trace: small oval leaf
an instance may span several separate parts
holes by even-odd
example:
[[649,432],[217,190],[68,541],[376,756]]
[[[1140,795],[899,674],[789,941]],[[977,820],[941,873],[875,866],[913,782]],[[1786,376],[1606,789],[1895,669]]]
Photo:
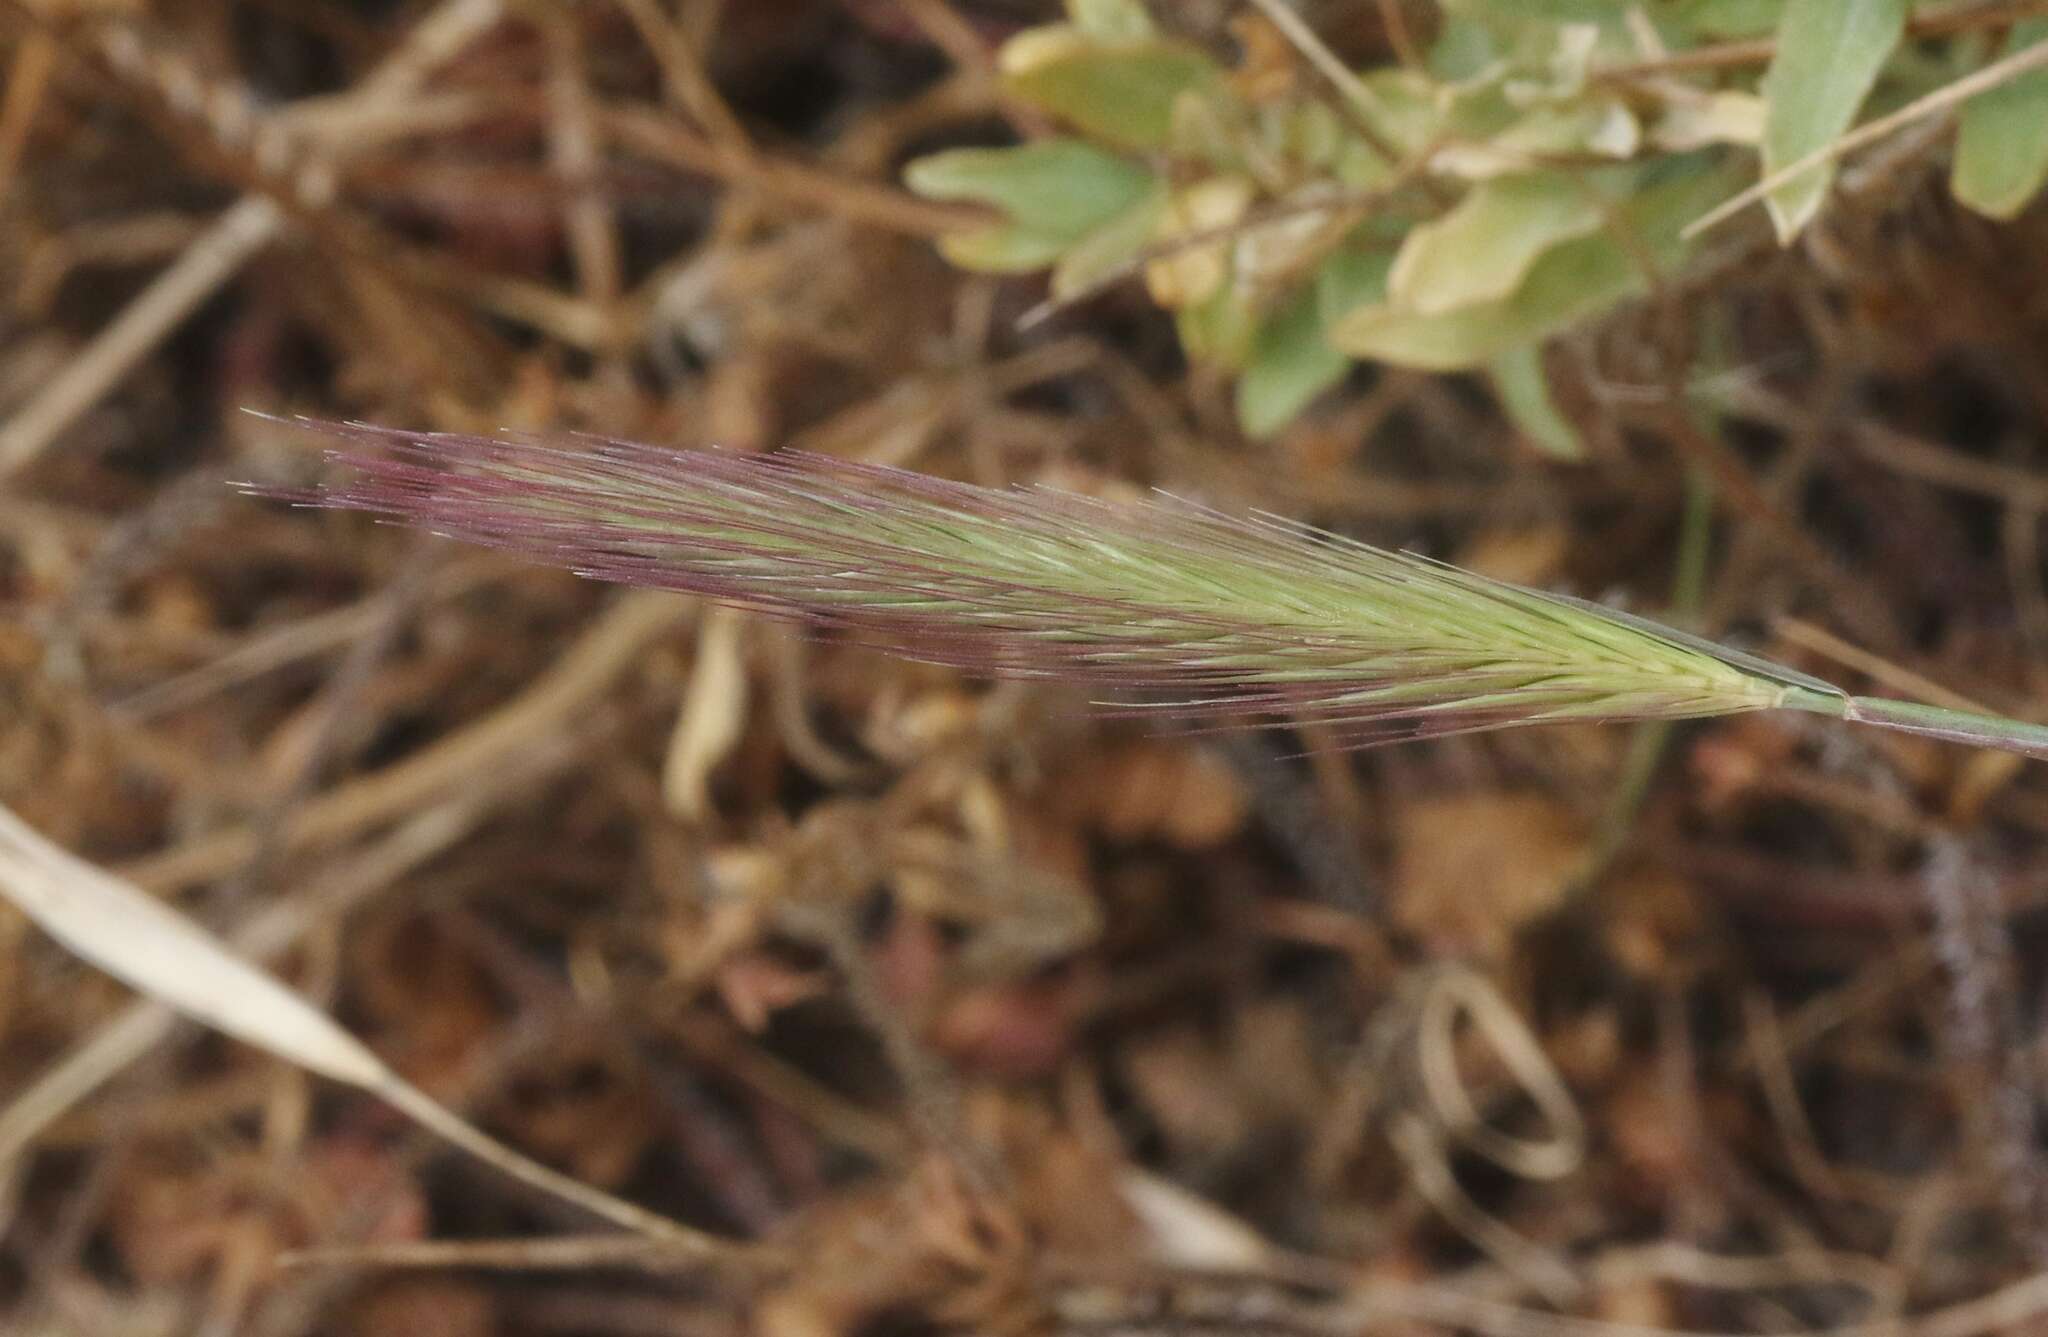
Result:
[[1531,267],[1519,288],[1509,297],[1437,314],[1423,314],[1393,303],[1368,305],[1349,312],[1331,329],[1332,342],[1347,354],[1430,370],[1461,370],[1480,366],[1508,350],[1555,334],[1645,288],[1644,260],[1667,266],[1683,257],[1686,247],[1678,233],[1688,220],[1727,191],[1723,173],[1693,171],[1643,190],[1619,210],[1619,222],[1634,232],[1627,246],[1606,230],[1552,247]]
[[1528,440],[1553,458],[1575,462],[1585,460],[1586,452],[1578,430],[1561,414],[1552,397],[1540,344],[1532,343],[1509,349],[1496,356],[1489,365],[1490,376],[1508,417]]
[[1050,293],[1055,301],[1069,301],[1108,281],[1140,256],[1153,238],[1169,197],[1163,185],[1159,185],[1138,201],[1069,246],[1060,257],[1052,275]]
[[1095,139],[1127,149],[1156,149],[1165,145],[1172,129],[1174,104],[1184,93],[1206,89],[1221,82],[1221,69],[1201,50],[1165,40],[1139,43],[1074,43],[1024,62],[1005,62],[1004,84],[1010,92]]
[[1540,172],[1500,178],[1476,185],[1443,217],[1413,229],[1400,250],[1389,279],[1392,301],[1422,315],[1438,314],[1506,297],[1519,286],[1537,260],[1558,243],[1593,233],[1602,223],[1601,201],[1588,184],[1561,172]]
[[[2048,70],[2034,70],[1967,103],[1962,111],[1951,179],[1952,192],[1965,206],[1994,218],[2011,219],[2048,183]],[[2002,56],[2011,56],[2048,40],[2048,17],[2017,23],[2010,31]]]
[[917,159],[906,167],[903,180],[912,191],[931,199],[985,203],[1002,211],[1011,222],[1026,231],[1071,241],[1082,236],[1137,202],[1154,186],[1152,173],[1118,156],[1076,139],[1052,139],[1010,147],[948,150]]
[[[1776,52],[1761,88],[1767,104],[1762,161],[1765,176],[1824,148],[1848,129],[1903,35],[1908,0],[1788,0],[1777,34]],[[1765,199],[1781,244],[1789,242],[1817,212],[1834,175],[1832,164],[1821,164],[1782,184]]]
[[1256,338],[1249,361],[1236,388],[1236,409],[1240,426],[1249,436],[1264,437],[1284,427],[1315,397],[1341,380],[1352,362],[1326,339],[1314,287],[1305,287],[1266,319]]

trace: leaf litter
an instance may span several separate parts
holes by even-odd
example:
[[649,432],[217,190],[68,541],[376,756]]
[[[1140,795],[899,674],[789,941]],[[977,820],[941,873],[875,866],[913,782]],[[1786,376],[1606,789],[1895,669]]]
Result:
[[[447,544],[403,587],[404,538],[347,516],[221,500],[220,479],[347,487],[302,440],[234,409],[487,433],[592,431],[687,450],[795,446],[987,487],[1045,484],[1123,504],[1152,488],[1468,564],[1509,537],[1545,539],[1544,586],[1639,609],[1856,691],[2028,715],[2048,611],[2035,543],[2040,391],[2039,217],[1995,227],[1950,205],[1939,146],[1839,189],[1790,257],[1731,222],[1713,280],[1668,292],[1718,328],[1695,361],[1641,310],[1563,337],[1544,362],[1587,464],[1538,458],[1474,383],[1399,372],[1359,374],[1263,445],[1235,438],[1226,388],[1185,364],[1143,293],[1107,288],[1026,328],[1039,286],[956,275],[930,249],[966,212],[911,199],[891,171],[932,147],[982,145],[1015,109],[971,61],[1040,15],[1009,3],[680,6],[628,3],[558,21],[458,1],[365,19],[190,5],[146,32],[126,9],[6,23],[0,258],[26,302],[0,351],[0,415],[68,426],[8,459],[0,646],[8,887],[92,958],[292,1060],[172,1027],[15,918],[0,924],[0,1142],[10,1158],[0,1322],[143,1332],[1142,1330],[1974,1333],[2023,1328],[2048,1308],[2029,1143],[2045,781],[1985,753],[1761,710],[1681,727],[1630,769],[1633,729],[1548,725],[1347,753],[1342,721],[1300,718],[1268,748],[1091,713],[1061,677],[1024,686],[878,656],[856,637],[750,619],[729,636],[690,600],[602,588]],[[590,1178],[533,1191],[395,1120],[379,1092]],[[1720,481],[1695,612],[1665,608],[1699,469]],[[560,1192],[661,1236],[641,1210],[745,1250],[732,1268],[653,1236],[597,1235]],[[1832,625],[1845,590],[1791,536],[1818,546],[1893,618],[1843,624],[1855,661],[1779,619]],[[1373,7],[1303,9],[1352,60],[1382,37]],[[1726,456],[1675,429],[1655,397],[1695,381],[1717,387],[1683,402]],[[388,617],[397,632],[350,681],[346,648]],[[286,139],[236,129],[308,96]],[[159,273],[185,288],[176,313],[142,295]],[[1180,38],[1227,43],[1193,14]]]

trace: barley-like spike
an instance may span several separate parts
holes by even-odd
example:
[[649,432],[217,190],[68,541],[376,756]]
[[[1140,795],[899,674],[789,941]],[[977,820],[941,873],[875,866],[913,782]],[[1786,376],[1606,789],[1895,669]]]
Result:
[[989,489],[882,466],[809,455],[684,452],[585,437],[563,446],[529,438],[405,432],[358,424],[304,424],[349,444],[336,454],[348,477],[290,499],[371,513],[606,580],[674,590],[850,633],[899,656],[1003,676],[1066,679],[1107,693],[1150,693],[1165,699],[1103,701],[1106,709],[1173,714],[1225,726],[1275,719],[1321,723],[1352,744],[1552,722],[1699,718],[1779,707],[2048,755],[2048,729],[1854,697],[1817,679],[1605,607],[1489,579],[1410,554],[1387,551],[1270,515],[1235,517],[1169,496],[1122,506],[1043,488]]

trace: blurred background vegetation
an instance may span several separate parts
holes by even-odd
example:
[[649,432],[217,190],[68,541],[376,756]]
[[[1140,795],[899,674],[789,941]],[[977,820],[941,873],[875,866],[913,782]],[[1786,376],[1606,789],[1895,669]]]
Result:
[[1075,694],[981,682],[661,596],[622,594],[363,521],[243,500],[228,485],[316,477],[319,444],[243,409],[455,430],[529,429],[751,451],[796,447],[968,479],[1263,508],[1512,579],[1650,612],[1862,689],[2039,718],[2048,681],[2048,207],[2048,4],[2005,0],[1072,0],[0,0],[0,800],[52,839],[243,943],[440,1101],[575,1177],[719,1234],[791,1246],[798,1265],[730,1267],[591,1241],[577,1214],[423,1138],[380,1103],[146,1010],[0,908],[0,1329],[28,1333],[516,1334],[1026,1332],[1571,1333],[2029,1332],[2048,1319],[2048,1166],[2041,1160],[2048,782],[2036,764],[1767,716],[1668,730],[1550,729],[1343,754],[1313,731],[1184,737],[1093,719]]

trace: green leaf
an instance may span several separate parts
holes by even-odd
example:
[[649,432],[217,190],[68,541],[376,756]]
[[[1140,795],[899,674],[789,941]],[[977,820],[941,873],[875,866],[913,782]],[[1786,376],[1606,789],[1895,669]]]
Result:
[[[2034,70],[1972,100],[1962,110],[1951,180],[1953,194],[1967,207],[1998,219],[2012,219],[2048,181],[2048,70]],[[2018,23],[2010,30],[2002,56],[2012,55],[2048,40],[2048,17]]]
[[1306,286],[1266,319],[1257,336],[1247,366],[1236,387],[1236,412],[1241,427],[1249,436],[1264,437],[1284,427],[1316,396],[1340,381],[1350,366],[1350,359],[1330,345],[1324,334],[1316,290]]
[[[1459,83],[1502,78],[1525,93],[1569,96],[1582,86],[1582,76],[1592,62],[1626,60],[1639,56],[1642,49],[1630,17],[1651,22],[1642,10],[1662,10],[1669,0],[1647,6],[1636,0],[1452,0],[1459,17],[1447,25],[1427,60],[1433,73]],[[1474,39],[1472,29],[1484,31],[1484,41]],[[1489,51],[1492,60],[1474,59]]]
[[1481,365],[1511,347],[1556,333],[1640,290],[1643,282],[1630,257],[1604,235],[1557,246],[1534,267],[1523,287],[1510,298],[1431,316],[1387,304],[1353,312],[1331,334],[1337,346],[1354,356],[1436,371],[1462,370]]
[[1070,244],[1066,239],[1012,226],[999,226],[947,235],[939,239],[938,248],[947,261],[958,268],[973,272],[1003,274],[1022,274],[1044,269],[1057,263]]
[[981,202],[1001,210],[1009,220],[1002,225],[950,235],[939,243],[948,260],[964,269],[1008,273],[1032,271],[1055,263],[1069,248],[1157,192],[1157,183],[1149,171],[1077,140],[1059,139],[1006,148],[950,150],[913,161],[905,170],[906,185],[927,198]]
[[1455,12],[1447,16],[1437,39],[1427,54],[1426,60],[1430,76],[1451,83],[1463,82],[1475,78],[1496,65],[1500,58],[1491,32],[1487,25],[1473,18]]
[[1384,142],[1402,154],[1414,153],[1448,132],[1466,135],[1489,133],[1493,126],[1472,124],[1469,103],[1486,101],[1491,90],[1475,95],[1454,96],[1428,77],[1401,67],[1391,67],[1362,74],[1361,79],[1372,99],[1370,106],[1357,107],[1354,114],[1364,119]]
[[1479,366],[1515,347],[1541,340],[1602,312],[1643,289],[1646,283],[1641,258],[1668,268],[1686,253],[1679,229],[1727,193],[1727,180],[1719,173],[1693,171],[1642,190],[1619,211],[1620,222],[1634,231],[1632,244],[1625,246],[1606,231],[1555,246],[1531,268],[1520,288],[1506,298],[1432,316],[1389,303],[1363,306],[1342,317],[1331,330],[1332,343],[1349,355],[1429,370],[1460,370]]
[[1286,140],[1285,151],[1302,166],[1315,169],[1328,169],[1339,159],[1350,133],[1343,119],[1335,109],[1323,102],[1306,102],[1288,108],[1284,128]]
[[1535,21],[1550,24],[1569,22],[1599,22],[1619,19],[1630,6],[1629,0],[1467,0],[1450,7],[1520,23]]
[[1172,129],[1174,104],[1183,94],[1213,87],[1221,83],[1221,70],[1205,52],[1183,43],[1160,41],[1105,43],[1075,40],[1056,44],[1036,41],[1023,58],[1008,58],[1018,44],[1005,48],[1004,83],[1011,93],[1069,124],[1090,137],[1126,149],[1158,149],[1165,145]]
[[1579,432],[1560,412],[1552,399],[1540,344],[1531,343],[1512,348],[1495,356],[1488,368],[1505,413],[1525,437],[1551,457],[1569,461],[1582,461],[1587,455]]
[[1171,124],[1165,145],[1160,150],[1168,160],[1189,169],[1198,164],[1220,173],[1243,173],[1246,169],[1246,151],[1251,139],[1248,110],[1219,86],[1206,94],[1175,99],[1170,115]]
[[1050,139],[1013,147],[950,150],[917,159],[907,166],[904,179],[909,188],[926,198],[982,202],[1001,210],[1012,223],[1035,232],[1076,239],[1132,205],[1154,188],[1154,177],[1147,169],[1076,139]]
[[1059,301],[1069,300],[1095,287],[1135,260],[1150,242],[1169,198],[1164,183],[1159,183],[1141,199],[1068,247],[1056,263],[1050,286],[1051,297]]
[[1414,228],[1401,248],[1389,279],[1392,301],[1420,314],[1436,314],[1506,297],[1519,286],[1539,256],[1561,242],[1590,234],[1602,224],[1601,199],[1585,181],[1553,170],[1481,182],[1440,219]]
[[[1908,0],[1789,0],[1777,32],[1777,50],[1761,87],[1768,104],[1761,164],[1766,175],[1829,145],[1849,127],[1903,34]],[[1833,177],[1833,164],[1822,164],[1783,184],[1765,200],[1781,243],[1788,243],[1817,212]]]
[[1256,318],[1245,295],[1227,279],[1202,301],[1180,308],[1176,313],[1176,328],[1183,347],[1191,358],[1230,370],[1241,369],[1250,355],[1257,332]]
[[1138,41],[1152,38],[1156,31],[1145,5],[1138,0],[1068,0],[1067,9],[1072,24],[1080,32],[1093,39],[1115,41]]
[[1331,327],[1353,311],[1386,302],[1394,253],[1388,249],[1350,245],[1333,252],[1319,268],[1314,286],[1321,326]]
[[[1542,103],[1511,122],[1480,134],[1458,134],[1456,142],[1446,143],[1431,155],[1430,166],[1439,173],[1480,180],[1527,173],[1531,163],[1548,158],[1576,158],[1591,154],[1615,160],[1631,158],[1640,146],[1642,129],[1632,111],[1617,100],[1591,97],[1570,103]],[[1466,116],[1453,119],[1474,120],[1473,112],[1484,114],[1492,109],[1468,103]]]
[[1780,23],[1786,0],[1692,0],[1681,5],[1674,17],[1694,33],[1706,38],[1721,39],[1757,37],[1771,33]]

